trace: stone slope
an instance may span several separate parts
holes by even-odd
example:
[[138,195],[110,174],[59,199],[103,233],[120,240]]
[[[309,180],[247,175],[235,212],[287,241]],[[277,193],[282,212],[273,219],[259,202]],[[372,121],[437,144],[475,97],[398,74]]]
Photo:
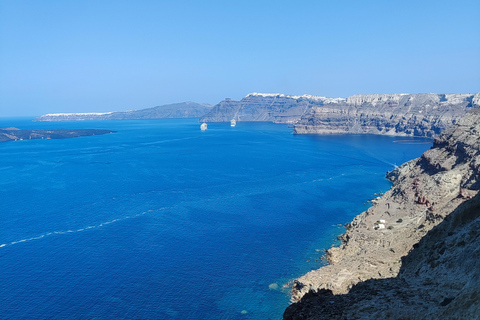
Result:
[[295,124],[294,133],[301,134],[313,133],[317,134],[336,133],[353,133],[384,134],[391,135],[433,137],[452,125],[473,106],[479,103],[479,93],[475,95],[469,94],[383,94],[355,95],[348,98],[343,102],[319,107],[315,106]]
[[284,314],[284,319],[411,319],[480,319],[480,194],[460,206],[441,223],[429,232],[402,261],[402,265],[398,277],[386,279],[372,279],[355,285],[348,294],[334,295],[328,290],[307,294],[300,303],[291,305]]
[[480,110],[474,109],[470,113],[458,120],[456,124],[435,140],[432,148],[424,153],[421,157],[408,162],[391,172],[388,177],[394,182],[392,188],[382,196],[373,201],[374,205],[366,211],[357,216],[347,227],[346,233],[342,237],[342,246],[329,249],[326,256],[330,264],[317,270],[312,271],[296,280],[292,287],[292,299],[297,302],[307,293],[326,289],[336,294],[345,294],[357,283],[372,279],[393,278],[397,276],[402,265],[401,257],[406,256],[424,236],[464,202],[477,195],[480,185]]
[[206,114],[211,108],[211,106],[206,104],[200,104],[193,102],[183,102],[139,110],[121,111],[102,113],[60,113],[43,115],[35,119],[35,121],[69,121],[92,120],[126,120],[151,119],[174,118],[199,118]]

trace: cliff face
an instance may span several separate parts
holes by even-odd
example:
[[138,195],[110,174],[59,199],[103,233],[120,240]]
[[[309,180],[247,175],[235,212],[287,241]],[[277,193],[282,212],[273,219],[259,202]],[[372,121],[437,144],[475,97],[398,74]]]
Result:
[[402,261],[402,266],[397,277],[386,279],[372,279],[355,285],[348,294],[334,295],[328,289],[305,295],[301,302],[291,305],[284,314],[284,319],[400,319],[480,319],[480,196],[478,195],[460,206],[440,224],[429,232]]
[[348,98],[343,102],[319,107],[315,106],[295,124],[294,133],[302,134],[311,133],[360,133],[411,136],[434,137],[457,121],[462,116],[474,105],[479,103],[479,94],[474,95],[470,94],[372,94],[368,95],[355,95]]
[[331,98],[307,95],[299,96],[276,94],[251,93],[239,101],[225,99],[213,107],[208,105],[191,102],[180,103],[139,110],[101,113],[65,113],[49,114],[38,117],[36,121],[110,120],[177,118],[200,118],[200,122],[228,122],[233,119],[240,121],[264,121],[295,124],[294,133],[300,134],[353,133],[385,134],[389,135],[434,137],[454,123],[473,106],[480,106],[480,94],[382,94],[356,95],[346,98]]
[[327,104],[346,100],[341,98],[335,99],[308,95],[298,96],[279,94],[269,94],[253,93],[248,95],[239,101],[228,99],[222,101],[213,107],[210,112],[200,119],[201,122],[227,122],[233,119],[240,121],[266,121],[278,123],[294,123],[300,119],[303,114],[304,114],[314,106],[322,106]]
[[434,141],[434,145],[419,158],[408,162],[394,170],[388,176],[393,182],[392,188],[381,197],[374,200],[371,208],[357,216],[347,227],[347,231],[342,237],[342,246],[327,251],[328,265],[305,275],[295,281],[292,287],[292,300],[299,301],[287,309],[284,319],[360,319],[383,318],[426,319],[434,316],[471,319],[470,315],[479,316],[480,302],[480,270],[478,266],[480,251],[480,195],[477,195],[480,188],[480,110],[474,109]]
[[101,113],[65,113],[49,114],[43,115],[35,119],[35,121],[68,121],[91,120],[124,120],[128,119],[132,120],[143,119],[181,118],[198,118],[206,114],[211,109],[210,105],[194,103],[195,102],[186,102],[182,103],[179,103],[138,110]]
[[209,113],[199,120],[203,122],[227,122],[233,119],[240,121],[267,121],[279,123],[295,123],[294,133],[300,134],[353,133],[385,134],[389,135],[408,136],[434,137],[457,121],[462,116],[473,106],[480,105],[480,94],[382,94],[354,95],[346,99],[340,98],[335,99],[308,95],[296,96],[277,94],[271,94],[251,93],[239,101],[227,99],[214,106]]

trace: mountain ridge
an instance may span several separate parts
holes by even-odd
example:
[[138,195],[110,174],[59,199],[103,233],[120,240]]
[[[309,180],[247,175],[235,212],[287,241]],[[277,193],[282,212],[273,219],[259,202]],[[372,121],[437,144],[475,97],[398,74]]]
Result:
[[237,122],[244,121],[268,121],[276,123],[286,123],[294,125],[294,134],[342,134],[346,133],[361,134],[378,134],[406,136],[434,137],[454,123],[472,107],[480,105],[480,93],[474,94],[463,93],[457,94],[437,94],[433,93],[419,94],[369,94],[355,95],[345,98],[330,98],[319,96],[305,95],[299,96],[274,93],[251,93],[238,101],[227,98],[214,106],[200,121],[205,122],[227,122],[234,118]]
[[289,95],[277,93],[264,93],[252,92],[239,100],[225,99],[213,106],[191,102],[178,103],[137,110],[96,113],[62,113],[48,114],[38,117],[34,121],[59,121],[106,120],[180,118],[199,118],[199,122],[229,122],[234,118],[237,122],[246,121],[265,121],[293,125],[293,134],[374,134],[404,136],[413,136],[434,138],[453,124],[469,110],[473,107],[480,106],[480,93],[472,94],[467,93],[441,94],[432,93],[414,94],[403,93],[397,94],[359,94],[344,98],[333,98],[309,95]]
[[198,118],[208,112],[211,106],[207,104],[201,104],[189,101],[189,102],[174,103],[150,108],[136,110],[122,111],[118,111],[99,113],[58,113],[46,114],[36,118],[34,121],[71,121],[94,120],[134,120],[151,119],[174,118]]

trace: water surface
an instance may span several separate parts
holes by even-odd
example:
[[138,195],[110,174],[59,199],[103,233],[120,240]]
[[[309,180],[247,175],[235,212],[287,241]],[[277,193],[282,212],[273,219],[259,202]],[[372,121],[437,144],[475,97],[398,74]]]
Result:
[[363,202],[391,186],[383,176],[396,165],[418,156],[431,145],[423,140],[380,136],[342,135],[322,136],[292,135],[289,126],[266,123],[239,123],[234,129],[226,123],[210,123],[207,132],[200,132],[197,120],[96,121],[47,123],[18,119],[0,119],[0,127],[39,128],[99,128],[119,131],[114,134],[59,140],[35,140],[0,143],[0,191],[2,196],[0,238],[0,319],[279,319],[289,301],[288,290],[282,289],[284,284],[310,270],[320,267],[322,251],[330,246],[344,229],[340,226],[367,208]]

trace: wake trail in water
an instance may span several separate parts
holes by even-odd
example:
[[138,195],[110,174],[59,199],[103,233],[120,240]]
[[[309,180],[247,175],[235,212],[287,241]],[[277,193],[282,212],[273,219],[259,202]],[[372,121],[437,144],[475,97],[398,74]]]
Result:
[[335,154],[331,152],[327,152],[327,153],[339,158],[343,158],[355,160],[361,162],[378,165],[385,165],[392,166],[393,168],[397,167],[397,165],[393,163],[384,160],[379,157],[373,155],[368,153],[369,152],[364,152],[366,155],[376,161],[372,161],[355,157],[347,156],[343,155]]
[[[168,206],[157,209],[152,209],[136,214],[130,215],[100,223],[83,227],[77,229],[73,229],[47,232],[39,235],[0,244],[0,248],[2,248],[18,244],[25,243],[50,237],[77,233],[95,229],[98,229],[118,222],[136,218],[153,212],[157,212],[172,209],[172,206]],[[237,193],[235,192],[232,194],[219,197],[210,197],[202,200],[207,203],[209,202],[223,200],[222,202],[236,198],[243,197],[247,197],[253,195],[257,195],[266,191],[262,186],[260,189],[256,189],[250,192],[244,193],[246,192]],[[316,182],[327,181],[343,177],[346,174],[341,174],[339,175],[318,179],[311,181],[296,182],[300,184]],[[248,180],[246,181],[229,183],[219,186],[229,185],[230,187],[234,185],[248,184],[255,180]],[[142,192],[135,195],[137,195],[158,193],[160,191],[151,191],[147,192]],[[284,187],[282,185],[275,188],[268,189],[268,193]],[[265,180],[264,182],[268,180],[273,180],[279,176],[275,176]],[[175,206],[186,204],[184,200]]]
[[140,143],[140,145],[146,146],[151,145],[156,145],[166,143],[182,141],[187,140],[197,139],[199,137],[187,137],[185,138],[170,139],[164,140],[159,140],[157,141]]
[[[17,244],[38,240],[48,237],[58,235],[63,235],[76,233],[83,232],[88,230],[97,229],[117,222],[135,218],[145,215],[145,214],[153,212],[154,210],[148,210],[137,214],[111,220],[94,225],[91,225],[73,230],[55,231],[48,232],[37,236],[31,237],[9,242],[8,243],[0,244],[0,248],[11,246]],[[160,211],[166,208],[161,208],[155,211]]]

